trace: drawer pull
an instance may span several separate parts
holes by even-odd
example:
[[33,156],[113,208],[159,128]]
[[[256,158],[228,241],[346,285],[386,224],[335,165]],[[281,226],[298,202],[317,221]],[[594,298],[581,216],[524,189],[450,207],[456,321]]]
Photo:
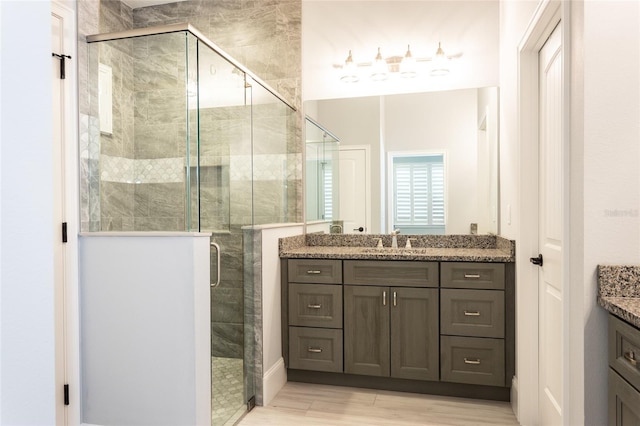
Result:
[[319,270],[307,270],[307,274],[321,274],[321,271]]
[[464,314],[466,316],[479,316],[481,315],[479,311],[466,311],[465,309]]
[[308,352],[315,353],[321,353],[323,351],[322,348],[318,348],[308,347]]
[[382,298],[382,305],[385,306],[387,305],[387,292],[385,291],[383,291]]
[[395,290],[393,293],[393,306],[396,307],[397,305],[397,293]]
[[480,365],[481,363],[480,359],[472,359],[464,358],[464,363],[467,364],[476,365]]
[[308,303],[307,308],[312,309],[321,309],[322,305],[320,304],[309,304]]
[[464,278],[467,279],[478,279],[480,278],[480,274],[464,274]]
[[633,351],[629,351],[624,353],[624,358],[628,361],[634,366],[638,365],[637,364],[637,360]]

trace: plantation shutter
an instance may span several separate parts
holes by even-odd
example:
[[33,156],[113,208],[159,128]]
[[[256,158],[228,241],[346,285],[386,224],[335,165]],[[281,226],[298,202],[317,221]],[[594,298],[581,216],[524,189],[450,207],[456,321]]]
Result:
[[395,157],[393,161],[393,178],[395,200],[394,207],[394,224],[399,225],[445,226],[444,199],[444,167],[442,154],[434,156],[421,156]]

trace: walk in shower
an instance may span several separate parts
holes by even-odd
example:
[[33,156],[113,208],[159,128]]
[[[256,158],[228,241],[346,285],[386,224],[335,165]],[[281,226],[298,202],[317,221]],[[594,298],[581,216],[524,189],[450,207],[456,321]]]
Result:
[[88,136],[81,138],[81,197],[82,231],[192,231],[212,233],[211,282],[212,425],[232,424],[245,411],[255,394],[254,365],[255,361],[254,346],[260,335],[254,328],[256,308],[253,273],[254,267],[251,227],[255,225],[296,221],[301,217],[301,153],[296,140],[297,117],[294,109],[286,100],[240,64],[224,53],[192,26],[179,24],[88,37],[88,80],[90,107]]

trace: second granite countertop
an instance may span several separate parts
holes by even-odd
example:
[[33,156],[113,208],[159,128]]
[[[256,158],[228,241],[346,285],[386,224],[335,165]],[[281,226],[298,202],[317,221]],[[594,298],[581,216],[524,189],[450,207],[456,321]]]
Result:
[[640,329],[640,265],[598,265],[598,303],[609,312],[635,326]]

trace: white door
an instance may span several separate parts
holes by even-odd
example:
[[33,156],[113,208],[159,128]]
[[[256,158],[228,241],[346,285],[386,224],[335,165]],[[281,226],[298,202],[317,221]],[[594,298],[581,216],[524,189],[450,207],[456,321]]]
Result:
[[542,260],[538,278],[539,302],[539,338],[538,342],[539,360],[539,425],[562,425],[564,418],[564,403],[563,399],[564,377],[564,328],[563,300],[565,296],[563,278],[563,187],[563,105],[561,25],[559,23],[539,52],[539,97],[540,101],[539,120],[539,248]]
[[340,178],[339,191],[339,208],[340,212],[339,219],[343,221],[344,233],[367,233],[370,226],[369,222],[370,198],[368,183],[367,156],[367,149],[363,147],[356,147],[340,147],[339,158],[339,174]]

